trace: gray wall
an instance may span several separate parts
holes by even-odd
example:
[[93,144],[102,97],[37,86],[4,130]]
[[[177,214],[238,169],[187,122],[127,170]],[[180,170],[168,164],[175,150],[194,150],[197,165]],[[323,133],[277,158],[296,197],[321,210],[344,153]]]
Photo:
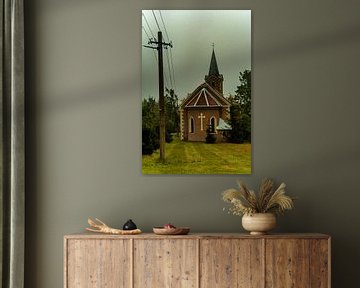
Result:
[[[359,111],[360,7],[359,1],[224,1],[157,1],[153,0],[115,1],[81,0],[73,1],[37,0],[26,2],[27,144],[27,239],[26,279],[27,287],[42,288],[62,288],[63,234],[83,231],[88,216],[99,217],[114,226],[121,226],[127,218],[132,218],[146,232],[153,226],[168,222],[178,225],[190,225],[193,231],[240,232],[240,218],[222,212],[221,191],[235,185],[235,180],[240,178],[254,188],[264,176],[288,183],[288,193],[299,197],[294,211],[280,218],[278,232],[319,232],[331,234],[333,238],[333,287],[357,287],[360,251],[359,183],[360,159]],[[253,9],[253,174],[249,176],[169,176],[146,177],[141,175],[140,86],[140,9]]]

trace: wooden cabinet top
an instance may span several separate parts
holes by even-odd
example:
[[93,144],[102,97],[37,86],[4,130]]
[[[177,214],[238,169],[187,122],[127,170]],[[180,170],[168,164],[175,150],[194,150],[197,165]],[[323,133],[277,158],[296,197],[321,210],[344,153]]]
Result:
[[328,235],[317,233],[295,233],[279,234],[255,235],[251,235],[243,233],[190,233],[187,235],[157,235],[153,233],[144,233],[137,235],[112,235],[96,233],[86,233],[80,233],[65,235],[64,238],[67,239],[165,239],[172,239],[170,238],[179,239],[209,239],[213,238],[220,239],[328,239],[331,237]]

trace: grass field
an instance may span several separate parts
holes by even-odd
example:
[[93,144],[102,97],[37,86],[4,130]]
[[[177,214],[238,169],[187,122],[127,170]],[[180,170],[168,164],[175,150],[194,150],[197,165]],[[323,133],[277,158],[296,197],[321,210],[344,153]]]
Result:
[[230,143],[212,144],[208,144],[201,142],[185,142],[175,139],[172,143],[167,143],[165,149],[166,161],[162,164],[159,159],[159,151],[157,150],[154,154],[142,156],[142,170],[143,174],[251,174],[251,144],[234,144]]

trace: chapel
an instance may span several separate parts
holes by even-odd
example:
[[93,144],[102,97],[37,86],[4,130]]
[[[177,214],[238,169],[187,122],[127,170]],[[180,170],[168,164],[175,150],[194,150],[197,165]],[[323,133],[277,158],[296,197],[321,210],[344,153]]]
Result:
[[208,75],[205,76],[205,81],[201,84],[191,93],[184,99],[180,106],[180,122],[181,140],[190,141],[205,141],[207,134],[207,128],[209,132],[215,136],[217,142],[223,141],[223,132],[227,130],[231,130],[231,126],[225,122],[229,119],[230,107],[230,103],[223,95],[223,75],[219,73],[217,62],[214,49],[213,48]]

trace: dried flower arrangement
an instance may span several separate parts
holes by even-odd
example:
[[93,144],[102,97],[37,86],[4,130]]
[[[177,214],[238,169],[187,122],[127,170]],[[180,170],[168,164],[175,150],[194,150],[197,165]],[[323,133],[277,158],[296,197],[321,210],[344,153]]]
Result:
[[240,216],[245,215],[251,215],[257,213],[264,213],[283,214],[287,210],[291,210],[294,206],[294,198],[285,195],[285,184],[281,183],[277,190],[273,189],[274,182],[269,179],[264,179],[261,184],[258,195],[253,191],[248,189],[242,181],[238,182],[239,190],[233,188],[227,190],[222,193],[222,199],[226,202],[232,205],[229,209],[229,213]]

